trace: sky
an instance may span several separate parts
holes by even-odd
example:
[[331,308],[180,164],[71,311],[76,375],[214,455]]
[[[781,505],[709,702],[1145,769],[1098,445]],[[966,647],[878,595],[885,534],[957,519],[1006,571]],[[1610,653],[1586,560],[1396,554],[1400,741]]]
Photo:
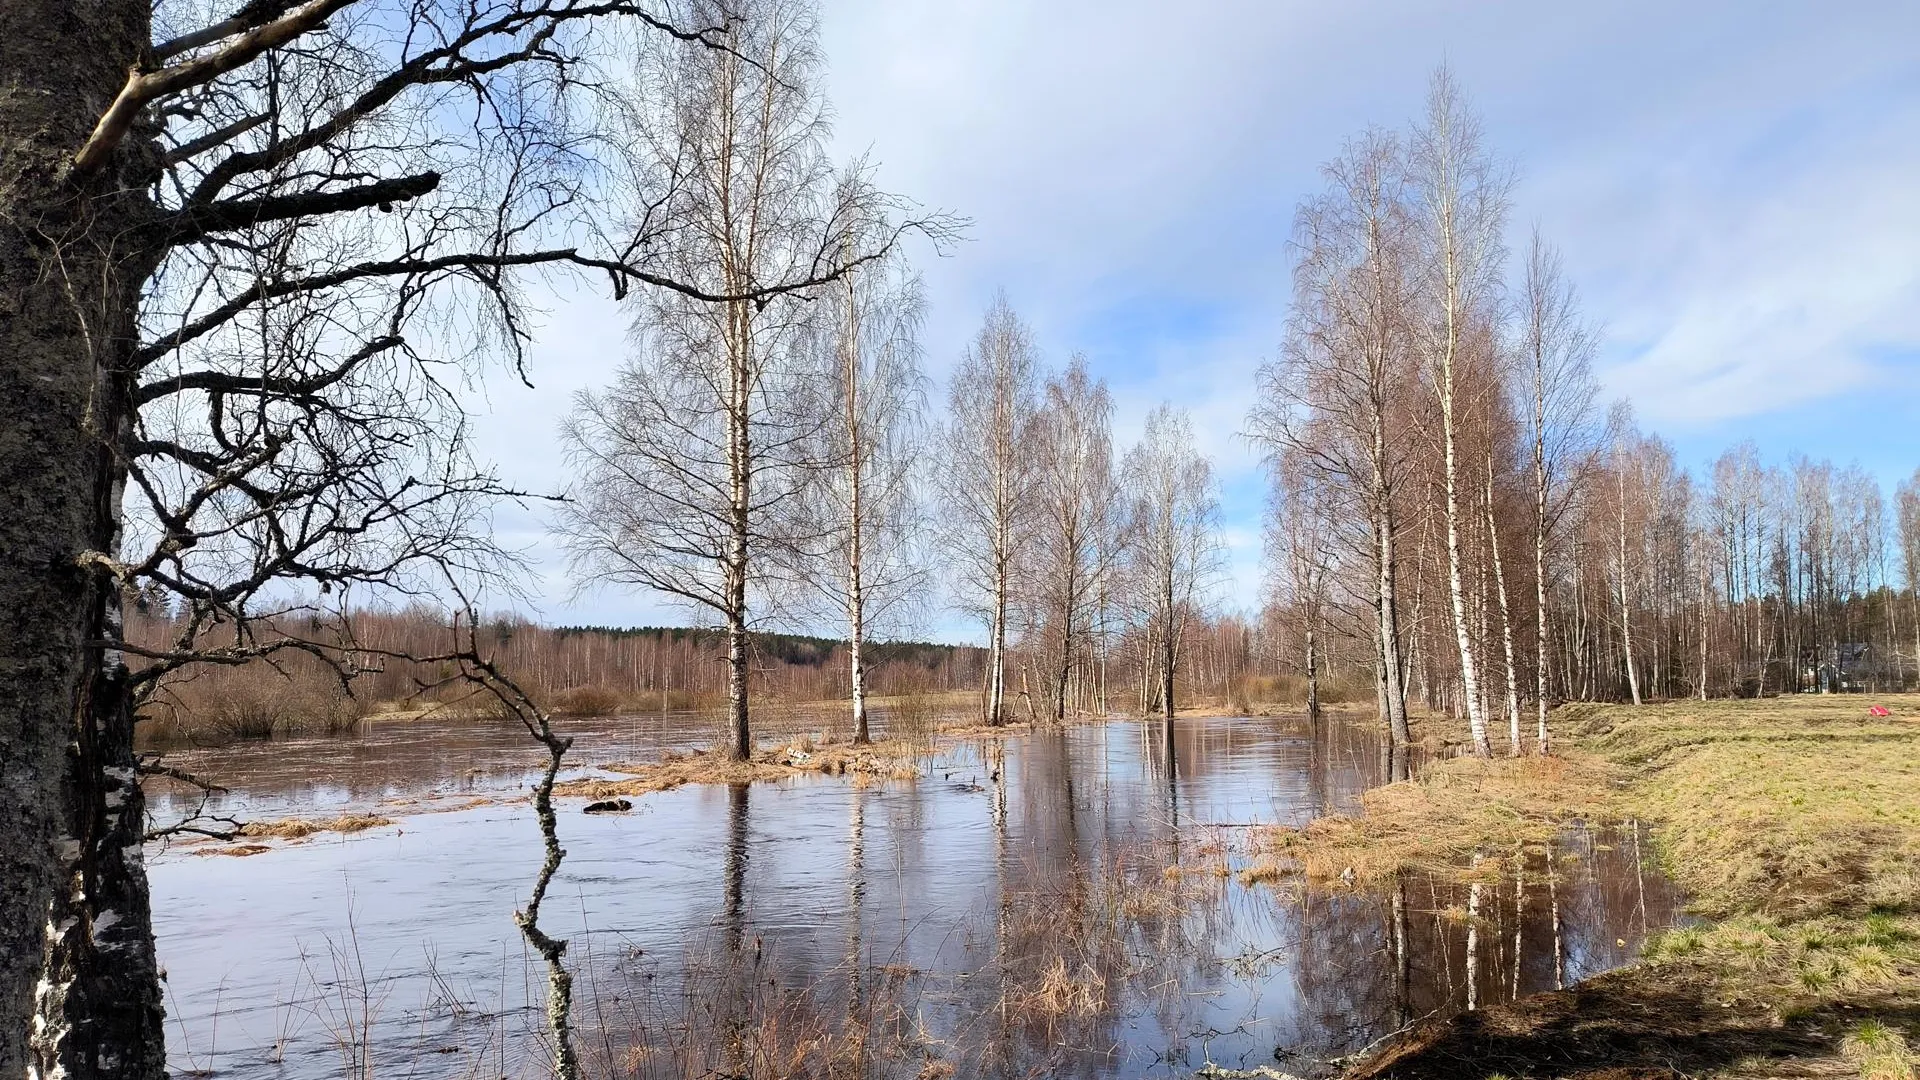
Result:
[[[1920,466],[1920,60],[1920,3],[1630,3],[1196,2],[1178,6],[1129,0],[821,0],[836,157],[869,156],[885,189],[973,221],[950,252],[913,251],[927,287],[926,369],[943,384],[997,290],[1004,290],[1054,368],[1080,350],[1115,394],[1116,447],[1128,446],[1161,401],[1187,409],[1219,479],[1229,568],[1219,602],[1247,608],[1258,594],[1263,476],[1243,433],[1256,369],[1278,351],[1291,286],[1290,224],[1296,203],[1322,186],[1318,167],[1369,125],[1405,128],[1438,64],[1450,67],[1483,120],[1490,146],[1517,170],[1509,243],[1518,251],[1534,226],[1559,248],[1586,313],[1603,331],[1596,368],[1606,399],[1621,398],[1697,472],[1728,445],[1750,438],[1777,463],[1801,453],[1864,466],[1888,487]],[[545,317],[531,352],[532,389],[496,378],[475,403],[477,450],[509,480],[534,491],[563,491],[569,480],[555,434],[574,392],[605,383],[628,349],[621,308],[583,286],[539,298]],[[652,596],[571,581],[538,509],[502,507],[495,528],[529,563],[520,606],[549,624],[686,624],[695,617]],[[981,632],[952,616],[933,615],[920,636],[969,641]]]

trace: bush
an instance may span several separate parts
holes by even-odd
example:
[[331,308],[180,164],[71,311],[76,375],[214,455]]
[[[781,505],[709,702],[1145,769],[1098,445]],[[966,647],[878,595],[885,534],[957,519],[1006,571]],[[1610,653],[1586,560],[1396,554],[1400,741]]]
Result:
[[218,744],[248,739],[337,734],[354,730],[369,711],[365,702],[351,694],[331,668],[315,657],[291,653],[274,664],[258,661],[236,667],[206,666],[187,670],[165,681],[142,713],[140,729],[146,738],[201,744]]
[[610,716],[619,711],[623,701],[621,695],[603,686],[585,685],[565,688],[553,695],[550,711],[558,715],[579,716]]

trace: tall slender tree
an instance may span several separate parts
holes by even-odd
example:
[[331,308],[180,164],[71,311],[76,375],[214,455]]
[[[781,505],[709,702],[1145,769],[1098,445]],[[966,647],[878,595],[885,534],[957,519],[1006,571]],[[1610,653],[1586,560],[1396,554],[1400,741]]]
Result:
[[667,177],[653,192],[653,211],[677,222],[674,270],[704,285],[705,297],[668,292],[647,297],[635,310],[635,351],[610,389],[580,394],[561,435],[581,478],[559,519],[576,570],[587,580],[642,586],[709,614],[721,623],[727,636],[727,749],[734,759],[748,759],[754,748],[749,710],[751,629],[775,567],[817,541],[801,496],[813,479],[822,428],[831,423],[829,380],[809,352],[814,306],[791,294],[765,300],[733,299],[762,283],[806,278],[822,250],[852,251],[876,226],[872,192],[856,177],[835,183],[823,146],[828,131],[820,92],[814,9],[806,0],[755,0],[747,4],[693,3],[698,18],[732,28],[726,50],[647,49],[641,66],[654,106],[636,116],[628,143],[644,174]]
[[1532,554],[1534,589],[1536,751],[1543,755],[1552,752],[1548,716],[1550,698],[1548,553],[1557,525],[1571,503],[1580,472],[1591,454],[1590,423],[1598,390],[1590,369],[1595,337],[1580,319],[1574,289],[1566,279],[1559,254],[1546,243],[1536,227],[1529,246],[1521,292],[1520,363],[1526,400],[1521,403],[1528,422],[1532,494]]
[[1475,645],[1464,578],[1465,511],[1462,504],[1462,432],[1475,403],[1462,400],[1468,345],[1476,330],[1492,322],[1504,255],[1502,237],[1511,180],[1487,153],[1477,118],[1470,111],[1450,72],[1442,67],[1432,78],[1424,120],[1415,130],[1410,161],[1411,186],[1421,244],[1425,317],[1418,321],[1426,374],[1437,402],[1441,447],[1449,595],[1464,698],[1476,753],[1486,758],[1492,754],[1480,684],[1482,664]]
[[1152,670],[1157,677],[1157,703],[1165,718],[1170,746],[1176,708],[1175,687],[1182,642],[1189,624],[1199,618],[1208,588],[1219,568],[1221,551],[1218,529],[1218,505],[1210,463],[1195,448],[1190,420],[1185,412],[1162,404],[1148,416],[1141,439],[1124,457],[1122,488],[1130,502],[1128,544],[1134,584],[1150,650]]
[[859,269],[833,288],[834,305],[819,313],[830,322],[822,357],[828,372],[829,417],[817,455],[824,464],[810,493],[824,550],[809,554],[800,571],[844,621],[854,742],[870,742],[866,641],[877,631],[898,627],[927,580],[919,483],[924,445],[926,381],[920,367],[919,330],[925,309],[921,280],[891,259]]
[[1055,720],[1065,718],[1072,672],[1086,650],[1114,556],[1116,495],[1111,439],[1111,397],[1103,380],[1093,377],[1084,354],[1074,354],[1065,372],[1047,379],[1033,437],[1035,451],[1034,538],[1028,584],[1032,621],[1049,668],[1048,704]]
[[945,456],[940,473],[957,600],[986,623],[989,655],[982,712],[988,725],[1004,723],[1009,618],[1020,568],[1030,544],[1036,475],[1032,443],[1037,409],[1037,356],[1030,332],[1002,294],[995,298],[975,339],[953,375],[949,388],[949,425],[945,434]]
[[1265,539],[1270,605],[1284,605],[1299,623],[1301,670],[1306,682],[1306,705],[1310,723],[1320,719],[1320,681],[1331,581],[1338,569],[1338,547],[1326,524],[1339,515],[1336,498],[1317,469],[1300,466],[1297,460],[1281,459],[1271,464],[1273,490],[1270,494]]
[[1301,204],[1294,222],[1295,243],[1300,252],[1286,342],[1281,358],[1259,371],[1259,401],[1250,418],[1250,432],[1273,457],[1290,459],[1287,467],[1312,471],[1339,510],[1326,525],[1371,571],[1360,591],[1370,609],[1379,713],[1391,740],[1396,775],[1404,774],[1410,737],[1407,710],[1407,664],[1401,606],[1401,517],[1408,475],[1412,349],[1409,315],[1412,233],[1405,197],[1404,150],[1392,133],[1370,129],[1324,168],[1328,191]]

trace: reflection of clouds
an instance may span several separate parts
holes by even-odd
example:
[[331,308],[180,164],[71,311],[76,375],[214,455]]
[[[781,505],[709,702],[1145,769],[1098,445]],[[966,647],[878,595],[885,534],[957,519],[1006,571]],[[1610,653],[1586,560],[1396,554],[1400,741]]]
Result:
[[[963,745],[915,782],[857,788],[838,778],[802,777],[750,789],[697,784],[639,799],[634,814],[590,818],[563,799],[565,905],[556,908],[584,986],[610,997],[581,996],[583,1024],[665,1031],[689,1019],[761,1039],[839,1025],[855,995],[882,1011],[900,1004],[967,1076],[996,1074],[981,1061],[1047,1063],[1064,1076],[1137,1076],[1157,1062],[1272,1064],[1275,1046],[1318,1057],[1352,1051],[1419,1015],[1464,1004],[1464,890],[1409,877],[1400,907],[1373,893],[1248,885],[1214,870],[1244,866],[1247,816],[1302,823],[1317,806],[1344,805],[1380,775],[1373,726],[1328,722],[1317,747],[1285,721],[1180,721],[1175,734],[1183,831],[1170,834],[1159,722],[1075,726],[1050,736]],[[395,1005],[377,1035],[383,1062],[415,1049],[413,997],[433,990],[418,962],[429,944],[452,985],[496,986],[506,1015],[524,1004],[518,935],[505,915],[540,854],[525,804],[510,800],[460,812],[420,814],[355,838],[317,840],[242,861],[173,855],[153,862],[158,930],[183,1037],[206,1044],[224,1000],[267,1001],[294,976],[293,940],[318,941],[344,918],[343,886],[359,897],[357,932],[369,956],[391,957]],[[524,736],[491,724],[392,725],[405,739],[333,740],[335,757],[250,745],[201,753],[194,770],[233,778],[238,800],[310,817],[342,796],[318,775],[365,793],[385,785],[442,790],[483,764],[492,795],[511,797],[533,763]],[[1573,834],[1563,850],[1558,890],[1570,979],[1631,959],[1638,947],[1643,887],[1649,927],[1672,920],[1678,901],[1657,877],[1638,881],[1630,838]],[[1483,890],[1482,1001],[1506,1001],[1518,962],[1522,994],[1552,986],[1551,923],[1537,855],[1519,909],[1521,953],[1511,950],[1517,909],[1510,882]],[[243,1040],[230,1040],[221,1021],[221,1072],[238,1080],[317,1079],[336,1067],[317,1027],[297,1036],[284,1071]],[[570,720],[585,759],[648,758],[677,743],[676,730]],[[1052,1015],[1034,993],[1057,959],[1071,978],[1099,986]],[[995,814],[985,769],[1001,767],[1009,810]],[[639,1075],[703,1075],[669,1054]],[[1002,1021],[1001,1002],[1026,1005],[1025,1019]],[[1407,942],[1405,982],[1397,977],[1395,941]],[[236,902],[253,916],[233,922]]]

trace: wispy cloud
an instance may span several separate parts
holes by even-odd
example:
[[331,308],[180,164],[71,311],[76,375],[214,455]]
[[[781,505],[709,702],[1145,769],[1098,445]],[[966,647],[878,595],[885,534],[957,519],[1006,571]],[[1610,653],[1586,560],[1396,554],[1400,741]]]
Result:
[[[1289,288],[1288,230],[1294,204],[1319,185],[1317,166],[1368,123],[1397,126],[1416,111],[1431,67],[1450,63],[1485,115],[1490,140],[1519,166],[1514,235],[1537,222],[1562,247],[1591,314],[1607,328],[1601,373],[1610,391],[1632,397],[1642,420],[1675,436],[1820,416],[1844,394],[1915,390],[1920,334],[1920,69],[1911,62],[1920,8],[1904,0],[1856,5],[1639,2],[1603,5],[1378,3],[1216,2],[1175,9],[1145,0],[987,1],[958,5],[921,0],[824,0],[823,22],[841,153],[871,152],[887,187],[975,219],[972,237],[944,259],[921,253],[931,304],[926,343],[932,374],[945,377],[995,290],[1004,286],[1054,363],[1081,349],[1114,386],[1122,441],[1162,399],[1188,408],[1224,482],[1237,597],[1256,595],[1260,505],[1257,458],[1239,437],[1258,364],[1277,349]],[[573,390],[602,382],[624,351],[624,319],[612,303],[560,293],[533,357],[537,392],[495,385],[481,442],[516,481],[546,490],[567,484],[552,434]],[[573,600],[535,520],[512,523],[537,550],[547,617],[631,622],[675,617],[650,599],[608,592]],[[1873,436],[1902,442],[1920,460],[1920,435],[1911,426]]]

